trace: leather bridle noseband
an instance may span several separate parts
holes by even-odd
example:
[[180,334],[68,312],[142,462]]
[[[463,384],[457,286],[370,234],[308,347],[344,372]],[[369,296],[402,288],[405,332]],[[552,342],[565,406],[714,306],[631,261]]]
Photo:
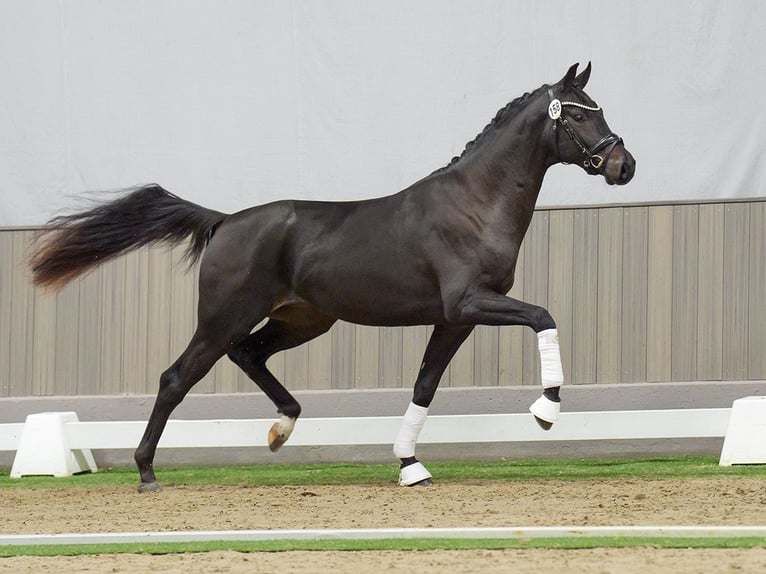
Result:
[[[615,146],[624,140],[612,131],[590,147],[582,140],[569,123],[561,114],[563,106],[571,106],[590,111],[601,111],[600,105],[590,106],[581,103],[568,101],[562,102],[554,96],[553,91],[550,87],[548,93],[550,101],[548,109],[548,115],[553,121],[554,136],[557,154],[559,156],[557,127],[559,124],[577,147],[581,150],[585,157],[582,165],[589,173],[598,174],[604,166]],[[604,150],[602,154],[598,153]]]

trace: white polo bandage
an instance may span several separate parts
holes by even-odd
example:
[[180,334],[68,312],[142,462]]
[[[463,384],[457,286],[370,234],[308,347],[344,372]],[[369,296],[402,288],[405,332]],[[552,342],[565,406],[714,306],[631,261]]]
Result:
[[401,427],[394,444],[393,453],[398,458],[407,458],[415,456],[415,446],[419,435],[424,425],[427,416],[428,408],[419,406],[411,402],[403,418]]
[[560,355],[560,350],[557,329],[553,328],[538,332],[538,346],[540,355],[541,375],[541,380],[543,388],[549,388],[561,386],[564,381],[563,370]]

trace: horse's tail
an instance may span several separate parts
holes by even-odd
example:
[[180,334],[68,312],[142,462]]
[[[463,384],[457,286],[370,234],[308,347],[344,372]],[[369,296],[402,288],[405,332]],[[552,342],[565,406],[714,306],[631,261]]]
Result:
[[179,244],[191,236],[191,241],[185,255],[191,266],[198,260],[217,226],[227,215],[181,199],[158,185],[154,184],[131,189],[127,194],[82,212],[53,218],[32,244],[29,260],[34,284],[58,290],[73,279],[126,252],[154,243]]

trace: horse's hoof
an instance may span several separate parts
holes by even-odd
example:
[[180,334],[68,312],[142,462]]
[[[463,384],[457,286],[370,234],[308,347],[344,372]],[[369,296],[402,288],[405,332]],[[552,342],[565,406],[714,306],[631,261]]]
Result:
[[430,478],[426,478],[416,483],[408,485],[410,487],[426,487],[431,486],[434,484],[432,479]]
[[279,423],[274,423],[270,429],[268,436],[268,445],[271,452],[275,452],[283,446],[287,440],[288,436],[287,436],[279,430]]
[[544,420],[536,416],[534,416],[535,420],[540,427],[544,430],[547,431],[551,429],[553,425],[553,423]]
[[137,488],[138,492],[143,494],[148,493],[158,492],[162,491],[162,487],[160,485],[157,481],[147,483],[143,483]]

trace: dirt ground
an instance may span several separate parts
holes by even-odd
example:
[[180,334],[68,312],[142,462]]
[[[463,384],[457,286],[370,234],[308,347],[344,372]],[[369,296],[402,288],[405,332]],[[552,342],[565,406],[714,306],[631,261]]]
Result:
[[[216,486],[172,486],[157,494],[140,495],[130,489],[0,489],[0,534],[64,533],[294,528],[459,527],[593,525],[762,525],[766,524],[766,483],[759,479],[727,478],[710,480],[493,482],[437,484],[428,488],[402,488],[390,485],[220,487]],[[128,555],[44,558],[24,557],[0,559],[0,572],[117,572],[135,569],[159,569],[169,574],[195,572],[401,572],[410,571],[475,573],[513,571],[518,572],[554,569],[561,573],[607,573],[766,572],[766,549],[736,550],[642,549],[395,552],[251,553],[222,552],[162,556]]]

